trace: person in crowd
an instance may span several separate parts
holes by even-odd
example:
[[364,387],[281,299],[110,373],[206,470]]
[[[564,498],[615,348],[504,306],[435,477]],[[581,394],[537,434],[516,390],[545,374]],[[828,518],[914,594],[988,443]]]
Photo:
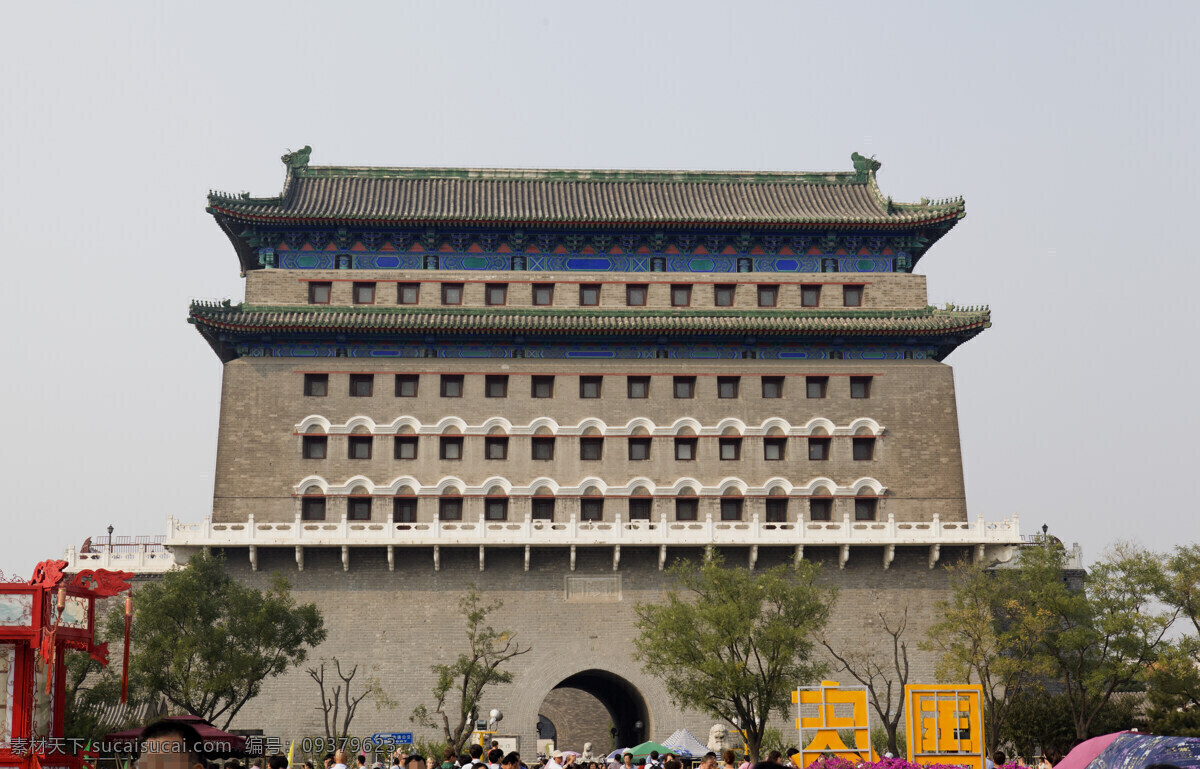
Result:
[[564,755],[561,750],[555,749],[552,753],[549,760],[544,765],[544,769],[563,769],[563,761]]
[[629,751],[625,751],[622,755],[623,767],[626,769],[632,769],[634,766],[632,753]]
[[718,764],[717,755],[713,752],[709,752],[704,755],[699,764],[698,769],[717,769]]
[[403,769],[427,769],[427,762],[424,756],[416,753],[405,756],[403,763]]
[[334,763],[334,753],[327,753],[323,759],[324,769],[331,769]]
[[441,769],[455,769],[456,765],[456,756],[453,748],[451,747],[444,748],[441,765]]
[[329,769],[347,769],[346,762],[348,758],[347,753],[341,749],[335,751],[333,758],[333,763]]
[[288,769],[289,763],[286,756],[280,753],[276,753],[268,758],[267,762],[269,769]]
[[1005,752],[1001,750],[996,750],[993,755],[993,761],[995,766],[1001,766],[1007,764],[1007,756]]
[[138,762],[139,769],[162,769],[166,767],[187,767],[197,763],[207,763],[207,758],[203,751],[203,743],[197,731],[188,724],[164,720],[160,720],[149,725],[142,730],[139,747],[140,751]]
[[661,769],[661,764],[659,760],[659,752],[656,750],[652,750],[646,763],[647,767],[651,767],[653,769]]
[[367,761],[365,753],[360,753],[356,758],[356,769],[366,769],[366,765]]
[[722,769],[739,769],[735,762],[736,760],[736,753],[731,749],[726,749],[722,754]]

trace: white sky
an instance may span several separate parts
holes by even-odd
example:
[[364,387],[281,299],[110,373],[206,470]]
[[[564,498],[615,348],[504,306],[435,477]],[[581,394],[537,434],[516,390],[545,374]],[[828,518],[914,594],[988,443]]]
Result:
[[199,521],[211,503],[220,378],[220,362],[185,320],[189,299],[243,296],[234,250],[203,209],[209,188],[274,195],[283,182],[282,152],[311,143],[313,164],[804,170],[849,170],[852,150],[881,159],[880,188],[899,201],[965,195],[969,215],[920,262],[934,303],[991,304],[995,326],[953,354],[971,513],[996,520],[1018,512],[1028,533],[1043,524],[1094,559],[1114,539],[1131,539],[1157,549],[1200,538],[1192,481],[1197,470],[1197,245],[1189,238],[1200,210],[1197,140],[1200,135],[1200,3],[1086,3],[508,2],[253,3],[249,2],[46,3],[9,1],[0,24],[0,229],[6,254],[0,287],[4,493],[0,569],[18,574],[113,524],[118,535],[163,533],[167,514]]

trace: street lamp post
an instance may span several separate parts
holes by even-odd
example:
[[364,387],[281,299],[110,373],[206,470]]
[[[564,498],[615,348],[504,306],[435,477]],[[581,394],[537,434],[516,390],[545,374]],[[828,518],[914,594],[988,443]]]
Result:
[[107,527],[108,539],[108,550],[110,557],[113,552],[113,536],[114,528],[111,524]]

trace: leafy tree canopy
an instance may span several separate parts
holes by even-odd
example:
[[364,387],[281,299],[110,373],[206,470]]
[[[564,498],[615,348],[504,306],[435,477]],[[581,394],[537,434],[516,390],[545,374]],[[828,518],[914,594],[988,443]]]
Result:
[[646,603],[636,606],[639,635],[634,641],[645,670],[661,680],[676,705],[698,709],[745,732],[751,759],[757,762],[771,712],[787,718],[791,707],[790,691],[799,683],[819,680],[827,671],[825,664],[812,660],[816,637],[827,622],[836,595],[833,588],[817,585],[818,566],[806,561],[795,567],[781,566],[760,572],[725,566],[718,554],[701,564],[679,560],[668,571],[679,587],[668,592],[663,603]]
[[[306,660],[308,649],[321,643],[327,637],[322,616],[314,604],[299,605],[292,599],[287,581],[278,575],[266,591],[243,585],[227,574],[222,557],[199,553],[191,557],[186,567],[166,573],[161,579],[139,586],[135,593],[130,666],[130,696],[138,700],[161,693],[170,703],[226,729],[239,710],[261,690],[263,682]],[[106,619],[106,638],[120,638],[123,633],[123,609],[116,606]],[[120,676],[119,665],[110,665],[105,676]]]

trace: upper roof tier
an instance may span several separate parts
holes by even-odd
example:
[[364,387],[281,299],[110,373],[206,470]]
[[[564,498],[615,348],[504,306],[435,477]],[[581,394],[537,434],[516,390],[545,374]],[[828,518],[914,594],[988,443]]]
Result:
[[365,224],[556,225],[632,227],[808,227],[909,228],[937,224],[946,229],[966,213],[962,198],[899,204],[881,194],[874,178],[880,162],[853,153],[854,171],[818,173],[672,171],[399,168],[309,166],[310,147],[282,156],[288,171],[282,193],[266,199],[211,191],[208,198],[209,211],[219,218],[261,223],[332,222]]

